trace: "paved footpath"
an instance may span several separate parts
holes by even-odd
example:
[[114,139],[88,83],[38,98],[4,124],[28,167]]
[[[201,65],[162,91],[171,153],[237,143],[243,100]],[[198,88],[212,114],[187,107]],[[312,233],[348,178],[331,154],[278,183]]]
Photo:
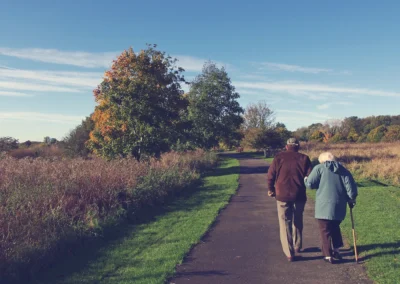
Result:
[[276,204],[275,199],[268,197],[266,189],[266,175],[268,168],[267,164],[263,159],[248,158],[238,155],[240,162],[240,175],[238,192],[232,199],[230,203],[217,219],[215,225],[203,239],[201,243],[194,248],[185,260],[183,264],[177,267],[177,274],[168,283],[217,284],[255,283],[253,284],[298,283],[338,284],[343,283],[373,283],[366,278],[364,267],[360,264],[355,264],[352,251],[345,250],[341,253],[345,256],[344,264],[328,264],[323,261],[319,247],[320,243],[317,225],[313,215],[313,208],[311,202],[307,203],[304,216],[303,251],[301,255],[301,260],[289,263],[283,253],[280,243]]

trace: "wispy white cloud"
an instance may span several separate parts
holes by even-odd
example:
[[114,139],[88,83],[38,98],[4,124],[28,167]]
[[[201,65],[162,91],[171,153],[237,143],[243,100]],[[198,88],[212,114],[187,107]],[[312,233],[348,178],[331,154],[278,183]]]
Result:
[[263,90],[269,91],[280,92],[285,92],[290,94],[294,94],[304,92],[314,93],[316,95],[323,93],[348,94],[355,94],[375,96],[388,97],[400,97],[400,93],[382,90],[378,90],[365,88],[337,87],[328,85],[320,84],[311,84],[299,82],[289,82],[283,81],[279,82],[253,82],[237,81],[233,84],[238,88],[243,88]]
[[60,114],[55,113],[51,114],[47,113],[31,112],[0,112],[0,120],[7,119],[25,120],[32,121],[32,120],[37,121],[42,121],[58,123],[66,123],[64,124],[78,123],[82,121],[85,117],[86,116],[76,116]]
[[[8,56],[48,63],[67,65],[90,68],[108,68],[111,66],[112,62],[121,52],[116,51],[110,52],[100,52],[96,53],[81,51],[65,51],[54,49],[30,48],[22,48],[24,49],[0,47],[0,55]],[[172,57],[179,59],[177,65],[189,72],[199,72],[202,70],[204,63],[209,60],[201,58],[185,55],[173,55]],[[228,67],[229,65],[217,61],[213,61],[218,65]]]
[[278,109],[276,112],[276,121],[284,122],[289,130],[295,130],[303,126],[311,125],[313,123],[323,123],[333,118],[328,115],[322,112],[316,112],[302,111],[283,109]]
[[172,55],[172,57],[178,59],[177,65],[182,68],[189,72],[201,72],[205,63],[211,60],[213,62],[216,64],[220,67],[224,67],[230,70],[234,68],[232,65],[223,63],[223,62],[216,61],[209,59],[205,59],[191,56],[183,55]]
[[34,95],[30,94],[22,93],[18,92],[6,91],[0,91],[0,96],[18,97],[31,97]]
[[317,108],[320,109],[327,109],[333,104],[325,103],[327,104],[318,105]]
[[236,91],[241,95],[246,95],[259,96],[261,95],[263,91],[245,88],[237,88]]
[[176,56],[171,56],[178,59],[177,65],[185,69],[185,71],[193,72],[197,72],[201,71],[203,67],[206,60],[203,59],[190,56],[182,55],[174,55]]
[[21,90],[25,91],[42,92],[59,92],[74,93],[81,92],[79,89],[60,86],[56,86],[43,84],[31,83],[22,82],[8,81],[0,81],[0,88],[8,89],[13,91],[15,90],[19,91]]
[[264,91],[247,89],[241,89],[241,88],[236,90],[241,96],[246,95],[246,98],[255,98],[258,100],[268,101],[268,104],[276,104],[282,101],[283,99],[280,97],[274,96],[273,94],[265,93]]
[[76,66],[90,68],[107,68],[111,66],[113,58],[114,60],[120,52],[106,52],[92,53],[81,51],[63,51],[55,49],[27,48],[17,49],[19,48],[10,48],[0,47],[0,55],[15,57],[23,59],[27,59],[42,62],[50,63]]
[[[32,96],[29,92],[65,92],[69,93],[84,92],[89,92],[97,86],[102,81],[102,73],[96,72],[82,72],[35,70],[7,69],[0,69],[0,88],[4,89],[0,94],[0,95],[7,96]],[[20,93],[20,91],[24,91],[29,93]]]
[[343,70],[345,71],[341,71],[340,74],[345,75],[352,75],[353,73],[352,72],[348,70]]
[[68,72],[58,71],[36,70],[28,70],[12,69],[8,70],[4,69],[0,69],[0,79],[10,79],[23,80],[24,83],[27,80],[43,82],[52,84],[74,86],[93,89],[101,82],[102,78],[102,73],[94,72]]
[[1,65],[0,64],[0,69],[13,70],[15,69],[7,66]]
[[317,109],[327,109],[334,105],[341,105],[345,106],[352,105],[354,104],[350,102],[335,102],[331,103],[327,103],[320,105],[317,106]]
[[275,112],[278,114],[284,113],[291,114],[301,115],[305,115],[309,117],[309,116],[317,118],[325,119],[329,119],[332,118],[328,115],[323,113],[304,111],[290,110],[283,109],[279,109]]
[[289,72],[294,72],[309,73],[313,74],[326,73],[333,72],[333,70],[331,69],[322,68],[306,67],[301,66],[297,65],[291,65],[282,63],[264,62],[262,63],[258,63],[262,66],[273,70],[279,70]]

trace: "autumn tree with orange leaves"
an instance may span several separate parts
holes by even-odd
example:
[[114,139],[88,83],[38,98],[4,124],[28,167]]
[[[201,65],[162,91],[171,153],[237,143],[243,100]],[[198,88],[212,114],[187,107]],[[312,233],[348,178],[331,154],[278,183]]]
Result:
[[181,116],[185,111],[188,103],[183,94],[180,84],[184,82],[183,69],[176,67],[176,60],[168,56],[163,52],[156,50],[156,45],[148,45],[147,49],[140,51],[137,55],[131,48],[120,55],[113,63],[111,69],[105,72],[103,82],[93,91],[97,105],[93,114],[94,129],[90,134],[90,139],[87,144],[92,151],[99,156],[108,158],[132,156],[139,159],[144,155],[154,156],[169,150],[171,146],[179,139],[183,128]]

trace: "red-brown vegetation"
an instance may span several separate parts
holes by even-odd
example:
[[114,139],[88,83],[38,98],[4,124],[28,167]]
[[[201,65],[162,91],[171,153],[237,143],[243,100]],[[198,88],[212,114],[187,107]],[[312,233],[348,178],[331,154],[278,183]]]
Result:
[[215,165],[215,154],[205,152],[200,150],[183,154],[173,152],[164,154],[159,160],[151,159],[145,162],[139,162],[134,159],[123,159],[107,161],[98,158],[86,160],[80,159],[50,159],[38,158],[16,159],[9,156],[0,157],[0,274],[16,272],[18,267],[25,269],[36,261],[46,259],[53,254],[60,242],[69,241],[84,236],[90,236],[101,230],[103,225],[110,222],[115,223],[131,214],[135,214],[143,206],[153,205],[163,201],[166,196],[177,192],[199,178],[199,173]]

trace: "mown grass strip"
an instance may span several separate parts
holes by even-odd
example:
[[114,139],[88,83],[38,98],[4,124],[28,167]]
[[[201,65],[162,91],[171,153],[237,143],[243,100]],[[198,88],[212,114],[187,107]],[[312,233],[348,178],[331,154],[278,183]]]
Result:
[[246,151],[247,152],[242,152],[241,155],[244,155],[250,157],[250,158],[263,159],[269,163],[272,163],[273,159],[273,157],[269,157],[265,158],[262,152]]
[[122,233],[116,233],[124,238],[118,238],[105,246],[87,255],[76,256],[61,264],[56,267],[40,280],[34,282],[39,283],[102,283],[129,283],[142,284],[163,283],[169,277],[173,275],[177,264],[181,263],[184,257],[210,227],[221,209],[225,207],[238,187],[238,170],[239,162],[234,159],[224,159],[219,167],[204,178],[204,184],[188,197],[180,197],[163,209],[163,213],[155,217],[152,221],[137,225],[126,225]]
[[[355,222],[355,228],[357,236],[357,246],[361,262],[365,262],[368,276],[377,283],[382,284],[388,284],[399,283],[400,279],[400,189],[395,187],[379,186],[372,182],[359,182],[359,196],[357,199],[357,204],[353,210]],[[351,246],[353,244],[350,215],[349,212],[341,226],[343,234]],[[315,191],[308,190],[308,194],[313,200],[315,197]]]

